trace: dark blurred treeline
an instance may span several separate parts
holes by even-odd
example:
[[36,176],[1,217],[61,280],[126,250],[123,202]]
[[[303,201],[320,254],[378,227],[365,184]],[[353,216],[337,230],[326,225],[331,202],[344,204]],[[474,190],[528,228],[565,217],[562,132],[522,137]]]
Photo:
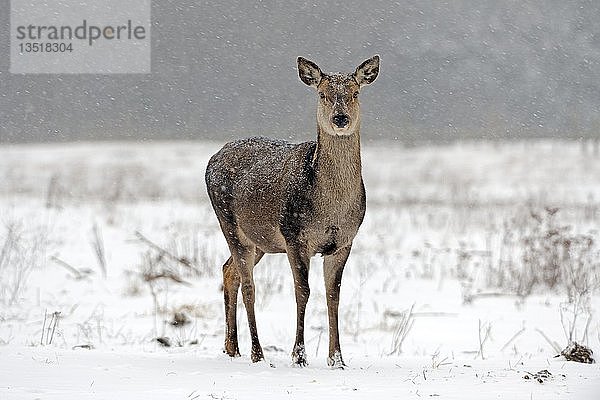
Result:
[[364,59],[378,52],[382,58],[381,78],[362,94],[364,139],[396,139],[408,142],[454,140],[460,138],[488,138],[511,139],[542,137],[595,138],[600,133],[600,2],[591,0],[550,1],[390,1],[386,0],[325,2],[251,1],[154,1],[152,13],[152,73],[147,75],[17,75],[9,73],[9,0],[0,0],[0,42],[4,44],[0,61],[0,142],[89,140],[229,138],[259,134],[301,140],[314,136],[316,96],[296,78],[295,59],[299,54],[316,61],[325,71],[351,71]]

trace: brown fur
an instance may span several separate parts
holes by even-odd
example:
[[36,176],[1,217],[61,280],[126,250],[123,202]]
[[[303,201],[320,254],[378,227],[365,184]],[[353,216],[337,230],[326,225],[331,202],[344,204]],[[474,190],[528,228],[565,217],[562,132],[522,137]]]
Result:
[[339,367],[344,365],[340,351],[338,327],[339,294],[343,269],[349,255],[353,240],[364,217],[366,200],[361,171],[360,144],[360,114],[357,94],[361,86],[374,82],[379,70],[379,57],[375,56],[361,64],[353,74],[323,74],[317,65],[300,57],[298,63],[300,80],[319,91],[317,114],[317,142],[307,142],[295,145],[286,142],[263,138],[251,138],[229,143],[210,159],[206,173],[206,181],[210,199],[232,255],[223,266],[223,280],[226,323],[225,352],[231,356],[239,356],[236,319],[237,292],[240,285],[247,314],[252,342],[252,361],[263,360],[263,351],[259,342],[254,311],[254,293],[253,268],[265,253],[287,253],[294,279],[297,308],[297,331],[292,357],[297,365],[307,365],[304,344],[304,314],[309,295],[308,276],[310,258],[318,253],[324,255],[324,273],[329,321],[329,365]]

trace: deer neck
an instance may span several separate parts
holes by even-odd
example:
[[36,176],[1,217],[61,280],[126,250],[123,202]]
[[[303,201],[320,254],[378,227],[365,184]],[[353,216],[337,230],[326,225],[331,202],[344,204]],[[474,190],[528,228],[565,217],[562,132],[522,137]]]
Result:
[[359,127],[350,135],[346,136],[333,136],[328,134],[322,129],[318,127],[317,145],[313,159],[313,163],[316,174],[316,185],[318,190],[335,201],[336,197],[341,200],[341,197],[347,198],[360,195],[362,182],[361,167],[360,140]]

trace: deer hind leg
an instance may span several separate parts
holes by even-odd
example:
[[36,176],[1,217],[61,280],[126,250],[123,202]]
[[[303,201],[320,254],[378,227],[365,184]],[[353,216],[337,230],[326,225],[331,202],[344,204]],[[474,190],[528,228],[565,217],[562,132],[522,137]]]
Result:
[[[248,322],[252,343],[251,360],[255,362],[265,359],[258,338],[254,306],[255,299],[253,273],[254,264],[265,254],[253,244],[238,227],[236,221],[232,218],[219,218],[220,225],[231,253],[231,257],[224,267],[224,295],[227,325],[226,346],[228,335],[231,335],[232,343],[237,343],[237,332],[236,321],[237,287],[241,286],[242,298],[246,309]],[[235,355],[236,348],[232,346],[227,353]]]
[[329,350],[327,364],[332,367],[344,369],[345,365],[341,352],[339,339],[338,318],[338,311],[341,282],[344,267],[350,253],[351,246],[341,249],[337,253],[324,257],[324,277],[328,312],[329,328]]
[[[223,267],[223,285],[226,325],[226,329],[224,350],[229,356],[234,357],[240,356],[238,344],[237,327],[237,298],[240,285],[240,278],[233,258],[231,255]],[[258,262],[265,253],[256,248],[254,264]]]
[[235,357],[240,355],[238,346],[237,325],[237,297],[240,284],[240,279],[237,272],[237,268],[234,263],[234,259],[230,256],[226,263],[223,266],[223,285],[225,312],[226,327],[224,351],[231,357]]
[[[256,261],[256,256],[263,252],[257,252],[256,247],[244,238],[242,243],[241,237],[230,233],[227,237],[228,244],[230,248],[236,269],[240,282],[242,297],[246,310],[251,339],[252,343],[251,358],[254,363],[264,359],[263,351],[258,338],[254,306],[255,300],[255,289],[253,275],[253,269]],[[237,232],[239,236],[243,237],[243,233]],[[233,230],[228,232],[234,232]]]
[[309,269],[309,258],[303,251],[288,247],[287,254],[292,270],[294,281],[296,302],[297,306],[297,326],[295,343],[292,353],[292,359],[293,363],[299,366],[307,366],[307,361],[304,340],[304,325],[306,305],[310,294],[310,290],[308,281]]
[[253,269],[255,262],[255,248],[245,249],[239,252],[238,274],[240,275],[242,297],[246,310],[252,344],[251,356],[252,362],[257,362],[264,359],[262,348],[259,341],[256,322],[254,305],[255,303],[255,287],[253,277]]

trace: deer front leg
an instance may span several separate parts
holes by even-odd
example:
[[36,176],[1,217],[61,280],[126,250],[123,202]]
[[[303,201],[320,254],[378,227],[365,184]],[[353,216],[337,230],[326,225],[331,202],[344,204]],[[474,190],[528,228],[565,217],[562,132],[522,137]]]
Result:
[[329,350],[327,363],[330,367],[343,369],[346,366],[342,357],[339,340],[338,319],[338,311],[341,282],[344,267],[350,253],[351,245],[341,249],[335,254],[324,257],[324,276],[329,324]]
[[310,294],[310,290],[308,281],[309,269],[309,258],[303,249],[288,247],[287,254],[292,270],[294,280],[297,309],[297,326],[295,343],[292,353],[292,360],[294,364],[302,367],[307,365],[306,354],[304,340],[304,322],[306,305]]

